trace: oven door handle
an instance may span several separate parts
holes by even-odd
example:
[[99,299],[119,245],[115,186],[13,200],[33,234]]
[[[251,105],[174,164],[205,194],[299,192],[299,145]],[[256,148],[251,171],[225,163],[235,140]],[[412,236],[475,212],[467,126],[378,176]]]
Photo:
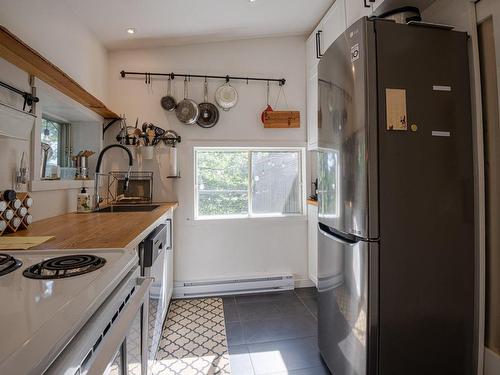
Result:
[[113,324],[109,333],[105,336],[97,353],[86,375],[100,375],[104,374],[108,366],[112,361],[114,356],[124,341],[139,310],[144,303],[149,293],[153,278],[149,277],[140,277],[138,280],[139,287],[118,317],[117,321]]

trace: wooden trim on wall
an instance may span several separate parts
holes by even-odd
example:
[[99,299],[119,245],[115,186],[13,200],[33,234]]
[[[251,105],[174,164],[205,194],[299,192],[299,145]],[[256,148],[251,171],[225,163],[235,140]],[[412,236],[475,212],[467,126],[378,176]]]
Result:
[[0,56],[14,65],[44,81],[69,97],[106,119],[120,118],[117,114],[110,110],[99,100],[87,91],[73,79],[13,34],[7,29],[0,25]]

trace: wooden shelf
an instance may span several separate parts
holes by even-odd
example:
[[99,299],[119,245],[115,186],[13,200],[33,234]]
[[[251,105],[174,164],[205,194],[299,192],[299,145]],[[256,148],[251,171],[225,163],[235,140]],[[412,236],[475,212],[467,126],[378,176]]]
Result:
[[100,101],[82,87],[73,79],[17,37],[4,27],[0,25],[0,56],[14,65],[44,81],[69,97],[106,119],[120,118],[117,114],[110,110]]

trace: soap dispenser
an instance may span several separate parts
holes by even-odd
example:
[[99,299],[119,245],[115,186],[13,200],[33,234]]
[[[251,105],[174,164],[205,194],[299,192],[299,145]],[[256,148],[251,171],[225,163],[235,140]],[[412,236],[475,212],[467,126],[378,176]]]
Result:
[[85,213],[92,212],[92,210],[91,203],[92,205],[91,195],[87,192],[85,187],[82,187],[80,192],[77,196],[77,212],[80,213]]

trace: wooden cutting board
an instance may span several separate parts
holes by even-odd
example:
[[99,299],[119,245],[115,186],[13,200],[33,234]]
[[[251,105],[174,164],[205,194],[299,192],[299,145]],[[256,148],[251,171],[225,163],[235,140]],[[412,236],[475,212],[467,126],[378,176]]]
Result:
[[0,250],[26,250],[39,245],[55,237],[53,236],[35,236],[33,237],[0,237]]
[[263,115],[263,123],[265,128],[300,128],[300,111],[265,111]]

